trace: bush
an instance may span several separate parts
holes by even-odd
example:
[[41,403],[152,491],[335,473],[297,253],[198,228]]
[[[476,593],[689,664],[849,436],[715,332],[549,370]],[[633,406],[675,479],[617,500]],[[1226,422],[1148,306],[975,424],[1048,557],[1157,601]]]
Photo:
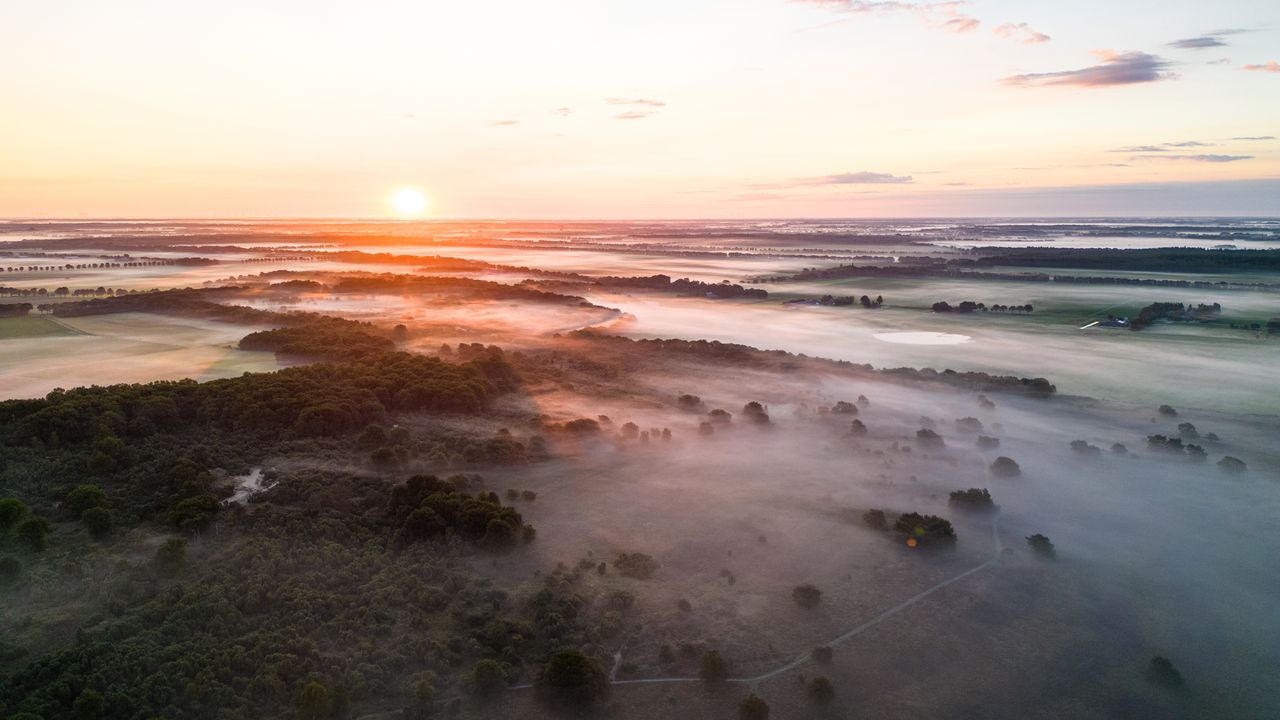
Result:
[[1235,474],[1243,473],[1247,471],[1247,465],[1242,461],[1237,458],[1230,456],[1224,456],[1217,464],[1218,468],[1224,472]]
[[727,680],[728,676],[727,664],[718,651],[710,650],[703,654],[700,662],[699,677],[704,681],[708,683],[719,683]]
[[819,588],[811,584],[803,584],[793,588],[792,597],[799,606],[806,609],[810,609],[815,607],[821,602],[822,592]]
[[982,435],[979,435],[976,442],[977,447],[984,450],[995,449],[999,447],[1000,443],[999,438]]
[[82,484],[70,491],[66,498],[66,506],[75,517],[81,516],[86,510],[97,507],[105,507],[107,503],[106,495],[98,485]]
[[659,568],[659,564],[649,555],[642,553],[622,553],[613,563],[618,572],[625,577],[637,579],[648,579]]
[[738,714],[739,720],[767,720],[770,716],[770,708],[766,702],[753,693],[751,693],[738,705]]
[[950,522],[940,517],[931,515],[922,515],[915,512],[900,515],[895,522],[894,530],[899,533],[915,539],[919,542],[938,541],[953,541],[955,537],[955,532]]
[[949,507],[970,511],[988,512],[994,510],[998,507],[994,504],[988,489],[971,488],[967,490],[951,491],[949,498]]
[[1158,411],[1161,415],[1169,417],[1176,417],[1178,414],[1176,410],[1170,405],[1165,404],[1159,406]]
[[1170,660],[1162,656],[1154,656],[1150,661],[1147,674],[1148,680],[1153,683],[1171,688],[1178,688],[1183,686],[1185,682],[1180,672],[1175,668]]
[[916,433],[917,442],[921,447],[938,449],[945,447],[945,441],[939,434],[932,430],[927,428],[921,428]]
[[27,506],[21,501],[16,498],[4,498],[0,500],[0,536],[13,529],[26,514],[28,510]]
[[850,432],[855,436],[865,436],[867,433],[867,428],[863,421],[857,419],[851,420]]
[[84,511],[80,517],[81,521],[89,531],[92,536],[96,538],[101,538],[106,536],[111,530],[113,523],[113,516],[111,512],[103,507],[93,507]]
[[1095,458],[1101,456],[1101,449],[1083,440],[1076,440],[1069,443],[1073,452],[1091,458]]
[[828,664],[832,661],[833,655],[833,649],[829,646],[817,646],[811,651],[811,655],[815,661],[821,664]]
[[609,680],[597,662],[577,649],[563,649],[552,654],[544,665],[537,679],[536,688],[539,699],[553,707],[584,710],[591,708],[608,696],[610,689]]
[[174,576],[185,567],[187,542],[180,538],[171,538],[161,545],[155,554],[154,563],[157,570],[162,576]]
[[990,473],[998,477],[1015,477],[1021,475],[1020,467],[1015,461],[1008,457],[1004,456],[999,456],[989,467]]
[[505,691],[508,684],[508,679],[505,671],[497,661],[490,659],[483,659],[476,663],[472,673],[472,685],[474,693],[478,696],[484,698],[493,697]]
[[763,425],[768,424],[770,420],[767,410],[762,404],[756,401],[752,401],[743,406],[742,413],[750,422]]
[[875,509],[868,509],[862,516],[865,525],[874,529],[879,530],[887,529],[887,517],[883,510]]
[[19,540],[25,543],[34,551],[39,552],[44,550],[47,546],[47,536],[51,531],[51,524],[43,518],[34,516],[20,522],[16,527],[16,534]]
[[1048,537],[1038,533],[1027,537],[1026,540],[1033,552],[1040,556],[1052,559],[1056,556],[1056,551],[1054,546]]
[[817,704],[824,705],[831,703],[834,699],[835,694],[834,689],[831,683],[826,677],[820,676],[816,676],[809,681],[807,688],[807,694],[810,700]]
[[21,563],[15,558],[11,556],[0,557],[0,585],[8,585],[13,583],[17,580],[21,573]]

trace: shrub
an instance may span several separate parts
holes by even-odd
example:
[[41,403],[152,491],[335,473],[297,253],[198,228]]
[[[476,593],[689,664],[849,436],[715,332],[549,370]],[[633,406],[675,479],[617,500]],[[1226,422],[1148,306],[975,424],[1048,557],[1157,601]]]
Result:
[[830,663],[833,657],[833,649],[829,646],[816,646],[811,652],[813,659],[820,664],[826,664]]
[[88,509],[96,507],[105,507],[107,503],[106,495],[98,485],[82,484],[70,491],[66,498],[66,506],[74,516],[79,517]]
[[642,553],[624,553],[619,555],[613,564],[621,575],[636,579],[648,579],[659,568],[659,564],[649,555]]
[[154,563],[157,570],[162,576],[174,576],[185,567],[187,542],[180,538],[171,538],[161,545],[155,554]]
[[950,522],[940,517],[931,515],[922,515],[915,512],[900,515],[895,522],[894,530],[899,533],[915,539],[919,542],[936,541],[953,541],[955,537],[955,532]]
[[803,584],[793,588],[792,596],[795,601],[800,607],[808,609],[814,608],[821,602],[822,592],[819,588],[811,584]]
[[16,498],[4,498],[0,500],[0,535],[6,533],[17,525],[19,521],[25,516],[28,511],[27,506],[21,501]]
[[865,525],[874,529],[879,530],[887,529],[887,520],[886,515],[883,510],[877,509],[868,509],[862,516]]
[[1218,468],[1224,472],[1235,474],[1244,473],[1247,469],[1247,465],[1242,461],[1232,456],[1225,456],[1217,462]]
[[986,450],[998,448],[1000,444],[999,438],[982,435],[979,435],[976,442],[977,448]]
[[496,696],[506,690],[508,683],[508,678],[503,668],[497,661],[490,659],[483,659],[476,663],[472,672],[472,685],[474,693],[478,696],[485,698]]
[[6,585],[11,584],[17,580],[21,573],[21,563],[16,558],[9,556],[0,557],[0,585]]
[[933,430],[926,428],[922,428],[916,431],[917,442],[921,447],[930,448],[941,448],[945,447],[945,442],[941,436]]
[[19,540],[27,544],[35,552],[43,551],[47,546],[47,536],[51,531],[51,524],[43,518],[34,516],[20,522],[16,527],[16,534]]
[[1048,537],[1038,533],[1027,537],[1026,540],[1033,552],[1040,556],[1052,559],[1056,556],[1056,551],[1054,546]]
[[113,522],[113,517],[111,512],[103,507],[93,507],[86,510],[81,514],[80,519],[93,537],[98,538],[104,537],[110,532]]
[[855,419],[851,421],[850,431],[855,436],[865,436],[867,433],[867,427],[860,419]]
[[966,490],[951,491],[949,498],[949,507],[970,511],[991,511],[997,509],[987,489],[970,488]]
[[824,705],[831,703],[834,699],[835,694],[834,689],[831,683],[826,677],[820,676],[816,676],[809,681],[806,689],[809,699],[817,704]]
[[1176,417],[1178,414],[1176,410],[1172,406],[1165,404],[1159,406],[1158,411],[1161,415],[1169,417]]
[[991,474],[1000,477],[1015,477],[1021,475],[1020,467],[1015,461],[1008,457],[1004,456],[999,456],[989,467]]
[[597,662],[578,649],[563,649],[553,653],[544,665],[535,684],[539,699],[552,706],[567,709],[589,709],[608,696],[610,688],[608,678]]
[[738,707],[738,714],[739,720],[767,720],[770,716],[770,708],[766,702],[753,693],[751,693],[745,699],[741,701]]
[[1150,682],[1170,688],[1178,688],[1183,686],[1185,682],[1180,672],[1175,668],[1170,660],[1162,656],[1154,656],[1150,661],[1147,673],[1147,677]]
[[699,677],[707,683],[719,683],[725,681],[728,677],[728,672],[727,665],[725,661],[718,651],[710,650],[703,654],[700,664],[699,671]]

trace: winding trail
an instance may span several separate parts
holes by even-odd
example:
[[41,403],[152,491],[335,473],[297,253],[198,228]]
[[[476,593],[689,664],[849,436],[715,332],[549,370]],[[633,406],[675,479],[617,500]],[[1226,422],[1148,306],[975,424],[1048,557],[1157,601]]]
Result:
[[[991,523],[993,547],[991,557],[982,563],[932,586],[883,611],[871,619],[844,632],[824,644],[831,647],[843,644],[933,594],[949,586],[996,564],[1003,550],[1003,545],[999,536],[998,515],[992,516]],[[754,686],[759,683],[789,672],[812,661],[812,652],[805,652],[792,660],[773,669],[754,676],[727,679],[726,682]],[[618,650],[614,657],[614,670],[610,678],[610,684],[615,686],[657,684],[693,683],[704,682],[700,677],[666,677],[618,680],[615,676],[621,660],[622,649]],[[510,691],[532,688],[532,684],[511,686]]]

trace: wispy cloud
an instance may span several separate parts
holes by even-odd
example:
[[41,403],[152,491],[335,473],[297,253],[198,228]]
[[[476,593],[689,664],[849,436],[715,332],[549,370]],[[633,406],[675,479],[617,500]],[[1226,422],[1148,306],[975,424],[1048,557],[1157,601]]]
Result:
[[1163,160],[1186,161],[1213,163],[1222,163],[1233,162],[1251,159],[1254,156],[1240,155],[1208,154],[1185,155],[1179,154],[1177,155],[1138,155],[1130,158],[1131,161],[1152,160]]
[[1176,40],[1167,44],[1171,47],[1179,49],[1205,49],[1215,47],[1223,47],[1229,45],[1217,36],[1211,35],[1201,36]]
[[1167,148],[1159,145],[1141,145],[1137,146],[1129,146],[1111,149],[1107,152],[1120,153],[1135,153],[1158,152],[1168,152]]
[[665,107],[665,102],[650,99],[638,98],[615,98],[606,98],[605,103],[612,105],[637,105],[651,107]]
[[1266,135],[1262,136],[1242,136],[1230,138],[1231,140],[1240,141],[1262,141],[1275,140],[1277,136]]
[[509,119],[502,120],[498,120],[491,123],[494,126],[513,126],[519,124],[519,120]]
[[567,107],[563,107],[553,110],[552,113],[562,117],[569,116],[572,112],[571,108]]
[[1212,61],[1207,61],[1206,64],[1211,65],[1224,65],[1231,64],[1230,58],[1220,58]]
[[862,171],[860,172],[849,172],[818,177],[801,179],[797,184],[808,185],[845,185],[868,184],[906,184],[914,182],[913,176],[900,176],[887,173]]
[[905,12],[915,14],[930,26],[958,33],[968,32],[977,29],[981,24],[979,20],[965,13],[962,9],[969,4],[963,0],[935,2],[905,2],[893,0],[791,0],[796,2],[829,8],[840,12],[856,14],[885,14]]
[[1047,42],[1051,39],[1048,35],[1034,30],[1028,23],[1005,23],[997,27],[994,32],[1000,38],[1016,39],[1025,44],[1037,44]]
[[1272,73],[1280,73],[1280,62],[1272,60],[1262,64],[1247,64],[1243,66],[1243,69],[1249,71],[1260,71]]
[[1058,86],[1103,87],[1144,83],[1173,78],[1174,74],[1167,71],[1171,64],[1157,56],[1138,51],[1120,53],[1110,50],[1100,50],[1093,53],[1102,60],[1099,64],[1074,70],[1014,75],[1004,79],[1003,84],[1026,87]]
[[649,112],[633,111],[629,111],[618,114],[613,117],[616,119],[628,120],[643,119],[653,114]]

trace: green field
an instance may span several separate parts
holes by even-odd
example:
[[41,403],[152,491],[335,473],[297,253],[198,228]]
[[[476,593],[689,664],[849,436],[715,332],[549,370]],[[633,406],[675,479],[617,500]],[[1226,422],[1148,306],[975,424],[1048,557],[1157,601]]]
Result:
[[0,340],[42,337],[76,335],[83,333],[70,328],[55,320],[45,316],[29,315],[25,316],[0,319]]

